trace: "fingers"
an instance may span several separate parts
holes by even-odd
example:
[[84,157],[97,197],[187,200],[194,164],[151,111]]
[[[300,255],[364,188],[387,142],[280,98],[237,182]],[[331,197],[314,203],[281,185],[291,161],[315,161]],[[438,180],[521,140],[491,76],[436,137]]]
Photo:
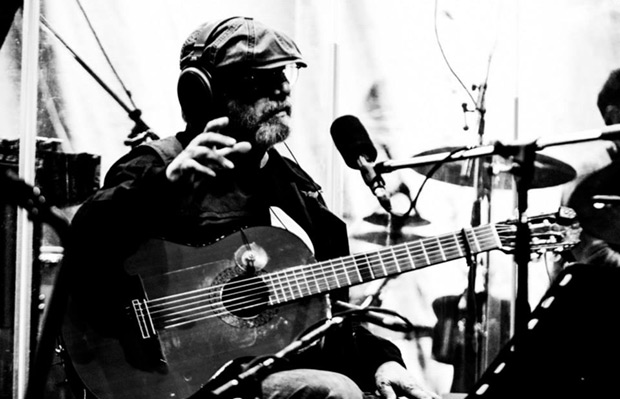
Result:
[[228,117],[223,117],[212,120],[208,123],[204,132],[198,134],[176,158],[168,166],[166,170],[166,174],[169,180],[174,182],[184,177],[192,177],[196,175],[206,175],[214,178],[220,170],[227,169],[233,169],[235,164],[228,158],[233,154],[242,154],[251,151],[251,144],[247,142],[237,142],[234,138],[217,132],[228,125]]
[[415,399],[440,399],[440,396],[432,392],[430,392],[416,385],[406,384],[398,386],[398,396],[392,384],[386,381],[377,384],[377,389],[380,396],[385,399],[396,399],[397,397],[401,397]]
[[381,397],[385,399],[396,399],[397,397],[395,392],[390,383],[386,381],[382,382],[378,382],[377,385],[377,389]]
[[411,387],[411,388],[407,390],[403,396],[405,396],[409,398],[424,399],[440,399],[440,396],[432,392],[427,391],[419,387]]
[[395,362],[386,362],[378,368],[375,377],[375,381],[378,393],[385,399],[395,399],[398,397],[403,397],[415,399],[440,399],[438,395],[423,388],[416,383],[412,375],[402,366]]

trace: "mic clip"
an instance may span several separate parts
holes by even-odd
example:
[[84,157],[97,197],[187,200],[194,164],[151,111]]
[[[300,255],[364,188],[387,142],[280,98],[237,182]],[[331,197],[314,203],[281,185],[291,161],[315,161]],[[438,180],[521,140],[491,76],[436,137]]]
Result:
[[378,200],[382,207],[389,212],[391,211],[391,205],[385,185],[385,182],[381,175],[382,174],[377,174],[373,164],[372,164],[363,156],[358,157],[358,164],[364,181]]

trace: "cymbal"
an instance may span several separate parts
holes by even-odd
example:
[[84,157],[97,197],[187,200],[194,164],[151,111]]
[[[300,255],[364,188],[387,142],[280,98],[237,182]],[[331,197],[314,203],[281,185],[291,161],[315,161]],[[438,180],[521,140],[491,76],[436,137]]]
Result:
[[364,221],[376,226],[385,227],[381,230],[368,231],[364,233],[354,234],[353,237],[360,240],[376,244],[385,245],[387,239],[393,244],[411,241],[422,237],[412,232],[409,229],[430,224],[430,222],[422,217],[413,209],[411,214],[399,216],[400,215],[392,215],[384,211],[377,211],[363,218]]
[[[548,155],[537,153],[534,163],[534,174],[531,186],[533,189],[550,187],[560,185],[568,182],[574,179],[577,174],[574,168],[567,164]],[[462,160],[447,162],[440,166],[431,178],[435,180],[457,185],[473,187],[474,179],[473,173],[465,176],[468,160]],[[514,185],[513,176],[509,173],[500,173],[492,178],[493,188],[502,189],[512,189]],[[440,153],[450,153],[460,147],[442,147],[417,154],[416,156],[430,155]],[[426,175],[431,171],[434,166],[432,163],[428,165],[416,166],[412,167],[413,170],[421,174]],[[485,167],[490,167],[487,157],[484,163]]]
[[393,228],[414,227],[426,225],[430,224],[429,221],[421,217],[418,213],[414,213],[413,215],[401,216],[390,215],[386,212],[375,212],[370,215],[363,218],[363,220],[372,224],[382,226],[387,226],[391,219],[392,224]]
[[419,235],[407,232],[395,231],[391,232],[383,231],[374,231],[369,231],[361,233],[353,234],[352,238],[369,243],[380,245],[386,245],[389,239],[390,245],[399,244],[405,242],[414,241],[425,237]]
[[596,196],[603,198],[610,196],[617,198],[620,194],[620,186],[618,182],[620,178],[620,162],[617,161],[587,176],[577,186],[571,195],[567,205],[574,209],[581,227],[586,233],[612,244],[620,245],[620,205],[614,201],[608,202],[597,200]]

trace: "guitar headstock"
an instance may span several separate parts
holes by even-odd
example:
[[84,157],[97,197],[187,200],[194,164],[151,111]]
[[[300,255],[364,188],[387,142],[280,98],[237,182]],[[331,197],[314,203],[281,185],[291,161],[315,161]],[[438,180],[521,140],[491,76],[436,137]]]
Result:
[[[530,252],[539,254],[550,252],[560,253],[573,247],[579,243],[581,230],[574,210],[570,208],[562,206],[557,212],[529,217],[527,221],[530,233]],[[502,245],[501,250],[507,253],[511,253],[515,251],[516,247],[517,229],[517,220],[510,220],[496,225],[498,234]]]

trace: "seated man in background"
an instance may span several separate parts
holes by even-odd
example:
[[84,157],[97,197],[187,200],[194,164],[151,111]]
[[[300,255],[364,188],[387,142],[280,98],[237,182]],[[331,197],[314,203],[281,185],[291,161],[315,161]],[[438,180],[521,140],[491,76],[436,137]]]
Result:
[[[572,251],[576,262],[619,267],[620,263],[620,202],[611,200],[598,202],[593,197],[599,195],[614,196],[620,199],[620,190],[617,182],[620,177],[620,141],[605,141],[608,159],[596,159],[588,160],[587,169],[573,185],[574,189],[565,194],[565,203],[576,211],[582,228],[581,241]],[[611,72],[598,94],[597,106],[606,125],[612,125],[620,123],[620,68]]]

